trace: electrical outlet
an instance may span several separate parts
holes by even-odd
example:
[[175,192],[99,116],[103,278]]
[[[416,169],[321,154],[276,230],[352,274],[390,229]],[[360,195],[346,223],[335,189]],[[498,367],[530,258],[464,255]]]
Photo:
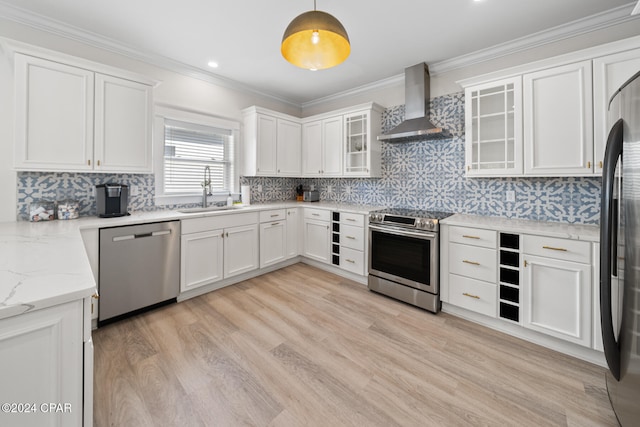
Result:
[[131,185],[130,190],[131,188],[131,195],[133,196],[137,196],[139,193],[139,187],[136,185]]
[[262,185],[257,185],[257,192],[261,193],[263,190]]
[[96,192],[95,186],[89,186],[88,189],[88,193],[89,197],[94,198],[96,197]]
[[327,187],[327,192],[330,193],[332,192],[332,187],[333,186],[329,185]]
[[511,190],[507,190],[509,191],[506,191],[506,201],[509,202],[515,202],[515,191]]

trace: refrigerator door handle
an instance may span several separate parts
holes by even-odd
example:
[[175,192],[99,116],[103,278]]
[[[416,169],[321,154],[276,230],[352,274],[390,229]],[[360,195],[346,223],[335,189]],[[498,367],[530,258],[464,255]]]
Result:
[[614,194],[615,172],[618,160],[622,154],[623,142],[623,120],[619,119],[613,126],[608,137],[605,154],[603,171],[601,201],[601,231],[600,240],[601,244],[600,257],[600,305],[602,334],[605,357],[612,375],[618,380],[620,379],[621,357],[620,344],[615,340],[611,304],[611,284],[612,264],[618,261],[611,258],[614,252],[612,246],[619,230],[613,228],[617,224],[615,204]]

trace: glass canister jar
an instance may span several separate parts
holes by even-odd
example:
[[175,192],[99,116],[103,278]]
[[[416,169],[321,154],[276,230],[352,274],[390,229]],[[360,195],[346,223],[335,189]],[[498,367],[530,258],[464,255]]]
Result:
[[38,200],[33,202],[29,206],[29,219],[31,222],[48,221],[55,219],[55,202],[51,201],[43,200]]
[[66,199],[58,201],[57,208],[57,215],[59,220],[68,220],[75,219],[79,218],[80,214],[80,208],[79,201],[70,199]]

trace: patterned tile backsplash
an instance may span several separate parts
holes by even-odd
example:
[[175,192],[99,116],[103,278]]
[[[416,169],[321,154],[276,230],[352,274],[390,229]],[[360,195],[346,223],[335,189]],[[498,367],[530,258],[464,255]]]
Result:
[[[450,130],[452,138],[444,140],[397,143],[382,143],[382,178],[370,179],[334,178],[335,179],[241,177],[240,185],[251,185],[252,204],[295,199],[295,187],[300,183],[306,188],[313,185],[319,190],[321,200],[350,203],[413,208],[515,218],[586,224],[599,224],[599,205],[601,178],[466,178],[464,172],[464,93],[456,93],[435,98],[431,100],[432,122]],[[134,211],[174,208],[178,206],[154,206],[155,181],[153,175],[119,174],[114,175],[100,174],[20,172],[18,176],[18,215],[20,219],[28,219],[28,204],[37,199],[58,200],[71,197],[80,201],[81,215],[95,215],[95,199],[89,196],[94,185],[111,181],[138,186],[139,195],[130,197],[130,205]],[[387,108],[382,117],[382,127],[384,132],[404,120],[404,106]],[[506,191],[514,191],[515,202],[506,202]],[[262,193],[257,191],[258,185],[262,185]]]

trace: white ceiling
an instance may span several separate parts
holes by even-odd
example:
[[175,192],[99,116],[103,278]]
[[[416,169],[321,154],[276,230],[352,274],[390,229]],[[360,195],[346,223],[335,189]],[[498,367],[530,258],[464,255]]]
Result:
[[[218,76],[298,105],[306,103],[402,74],[405,67],[424,61],[444,69],[449,60],[466,56],[502,44],[495,52],[507,51],[509,47],[527,45],[521,38],[533,35],[540,41],[626,19],[634,5],[628,0],[402,0],[392,1],[370,0],[317,0],[317,8],[333,15],[342,22],[350,37],[352,48],[351,57],[335,68],[313,72],[297,68],[283,60],[279,50],[283,31],[294,17],[313,8],[313,0],[54,0],[0,0],[0,16],[85,40],[158,63],[164,63]],[[215,71],[206,66],[211,59],[221,65]]]

